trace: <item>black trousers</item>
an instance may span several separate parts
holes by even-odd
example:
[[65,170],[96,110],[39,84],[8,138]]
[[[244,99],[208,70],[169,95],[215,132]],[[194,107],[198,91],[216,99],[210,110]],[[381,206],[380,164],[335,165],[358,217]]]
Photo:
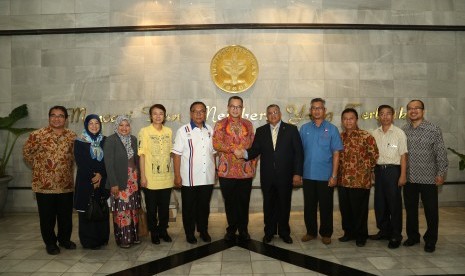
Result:
[[228,225],[227,232],[234,235],[238,230],[240,234],[248,232],[249,210],[250,196],[251,194],[252,178],[242,179],[224,178],[220,177],[219,179],[220,187],[225,205],[225,209]]
[[102,221],[92,221],[88,220],[85,216],[86,216],[85,212],[78,212],[79,226],[79,237],[81,245],[85,248],[91,248],[108,244],[110,230],[109,215]]
[[184,186],[181,187],[182,205],[182,216],[184,229],[186,236],[194,235],[196,228],[198,232],[206,232],[208,229],[208,220],[210,212],[210,203],[213,190],[213,185],[203,185],[201,186],[196,186],[192,187]]
[[292,189],[292,183],[277,183],[277,181],[270,183],[262,183],[261,188],[263,196],[263,202],[264,222],[265,226],[264,229],[265,235],[270,236],[277,234],[282,237],[290,236],[290,231],[289,220],[291,207]]
[[344,234],[352,238],[359,240],[366,240],[368,236],[368,227],[367,223],[368,217],[369,201],[370,189],[341,187],[341,186],[337,188],[338,190],[339,205],[342,221],[342,229],[344,230]]
[[320,223],[319,234],[323,237],[331,237],[333,232],[333,200],[334,188],[328,186],[328,181],[322,181],[303,179],[304,207],[304,219],[308,235],[317,236],[318,227],[317,218],[317,214],[318,208],[320,213]]
[[406,230],[408,238],[419,241],[420,239],[418,215],[419,202],[419,198],[421,195],[421,200],[423,204],[424,211],[427,224],[427,230],[424,235],[423,238],[425,242],[436,244],[438,237],[438,225],[439,221],[438,208],[438,187],[434,184],[427,184],[407,183],[404,187],[403,195],[406,212]]
[[392,165],[387,167],[381,166],[375,166],[375,191],[374,206],[377,226],[381,234],[397,240],[402,240],[402,198],[401,194],[402,188],[398,186],[398,182],[400,175],[400,166],[394,166]]
[[151,233],[162,234],[166,233],[167,231],[169,219],[169,207],[171,195],[172,188],[165,189],[157,189],[159,190],[144,189],[146,206],[147,212],[147,224],[148,228]]
[[[73,191],[68,193],[50,194],[36,193],[37,202],[40,220],[40,227],[43,240],[46,245],[54,245],[56,242],[63,243],[70,241],[72,230],[73,194]],[[55,234],[55,226],[57,222],[58,228],[57,234]]]

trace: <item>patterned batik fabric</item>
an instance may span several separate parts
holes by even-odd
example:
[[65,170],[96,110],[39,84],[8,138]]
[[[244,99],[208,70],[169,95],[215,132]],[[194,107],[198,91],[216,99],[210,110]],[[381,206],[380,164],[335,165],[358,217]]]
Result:
[[124,190],[120,190],[117,199],[112,194],[111,199],[111,208],[113,215],[114,230],[116,243],[119,245],[124,245],[131,244],[139,240],[137,229],[138,229],[138,218],[137,214],[139,209],[141,208],[140,201],[140,195],[137,182],[137,172],[131,168],[128,168],[128,179],[127,188]]
[[255,159],[248,161],[236,158],[233,153],[235,149],[247,149],[251,147],[254,137],[254,132],[252,123],[248,120],[240,118],[239,120],[235,121],[228,117],[217,122],[215,126],[213,137],[213,144],[214,148],[218,153],[218,176],[226,178],[238,178],[236,179],[253,178],[255,175],[257,159]]
[[370,189],[372,185],[372,176],[374,167],[379,156],[378,148],[374,137],[364,130],[355,130],[348,134],[347,132],[343,132],[341,136],[344,148],[340,153],[339,166],[339,186],[350,188],[357,188]]
[[76,138],[76,134],[68,129],[64,129],[60,134],[55,133],[51,127],[45,127],[31,133],[23,148],[23,156],[25,160],[32,168],[32,188],[33,192],[52,194],[74,192],[74,187],[73,175],[74,171],[74,142]]
[[412,183],[429,184],[434,184],[437,176],[445,176],[448,169],[448,164],[447,151],[443,140],[442,133],[439,127],[424,119],[415,129],[410,122],[402,127],[407,137],[408,155],[407,164],[407,180]]

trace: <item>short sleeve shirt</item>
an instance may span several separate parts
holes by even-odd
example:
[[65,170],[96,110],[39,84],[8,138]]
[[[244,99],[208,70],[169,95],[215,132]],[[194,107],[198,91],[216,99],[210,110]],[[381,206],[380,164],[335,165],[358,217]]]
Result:
[[178,129],[176,134],[174,146],[171,152],[181,156],[181,165],[180,170],[182,181],[182,185],[191,187],[196,186],[214,184],[215,182],[215,151],[212,144],[213,130],[211,126],[205,124],[202,128],[197,127],[194,123],[189,123]]
[[382,127],[375,129],[372,134],[376,141],[378,147],[379,153],[379,157],[377,163],[378,165],[382,165],[391,164],[400,165],[401,156],[407,152],[407,139],[405,133],[399,128],[392,124],[387,131],[388,132],[383,132]]
[[300,130],[300,134],[304,151],[304,167],[303,178],[311,180],[326,181],[331,177],[333,164],[333,153],[343,149],[342,141],[337,127],[327,121],[323,121],[318,127],[313,121],[303,125]]
[[171,188],[173,185],[174,178],[171,166],[172,135],[172,130],[164,125],[160,131],[156,130],[152,125],[142,128],[139,133],[138,142],[138,156],[145,155],[145,171],[147,179],[147,188],[153,190]]
[[56,134],[50,126],[33,131],[30,135],[23,148],[23,155],[26,162],[32,166],[32,190],[38,193],[53,194],[74,192],[74,187],[73,175],[74,171],[74,142],[76,138],[76,134],[70,130],[64,129],[62,133]]

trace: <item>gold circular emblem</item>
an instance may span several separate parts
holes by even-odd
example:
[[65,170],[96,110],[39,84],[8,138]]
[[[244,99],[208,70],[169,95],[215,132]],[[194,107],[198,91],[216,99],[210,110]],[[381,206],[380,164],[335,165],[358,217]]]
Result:
[[211,62],[210,69],[211,78],[218,88],[229,93],[240,93],[245,91],[251,87],[255,82],[258,76],[259,69],[257,60],[251,51],[244,47],[237,45],[231,45],[233,46],[228,46],[221,49],[216,53]]

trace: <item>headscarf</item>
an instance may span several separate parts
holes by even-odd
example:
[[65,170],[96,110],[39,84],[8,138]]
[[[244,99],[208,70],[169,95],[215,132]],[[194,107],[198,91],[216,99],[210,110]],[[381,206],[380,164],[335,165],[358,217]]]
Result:
[[[104,155],[103,150],[101,146],[101,142],[103,138],[103,136],[101,133],[102,129],[100,119],[98,115],[94,114],[90,114],[85,118],[84,125],[84,129],[81,134],[80,137],[77,138],[78,140],[86,143],[90,143],[90,154],[91,158],[100,161],[102,160]],[[95,134],[91,133],[88,127],[89,123],[91,119],[96,119],[99,123],[100,124],[100,128],[97,134]]]
[[131,136],[130,134],[126,135],[121,135],[118,131],[118,127],[121,123],[123,121],[127,121],[129,125],[130,123],[130,118],[124,115],[120,115],[116,118],[114,126],[114,132],[118,135],[126,149],[128,159],[132,158],[134,154],[134,152],[132,148],[131,140]]

